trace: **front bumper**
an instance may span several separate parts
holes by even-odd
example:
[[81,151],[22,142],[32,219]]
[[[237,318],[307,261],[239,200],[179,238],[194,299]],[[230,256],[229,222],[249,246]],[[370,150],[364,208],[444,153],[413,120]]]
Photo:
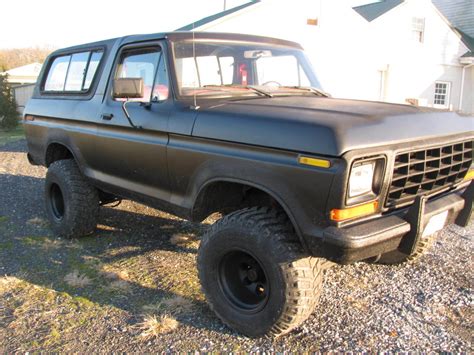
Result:
[[474,192],[474,182],[471,182],[467,187],[448,194],[428,201],[420,196],[415,203],[410,207],[382,217],[345,228],[329,227],[323,231],[323,249],[326,257],[339,263],[345,264],[369,258],[397,249],[410,254],[421,235],[426,224],[433,216],[448,210],[447,224],[454,223],[466,227],[472,213],[472,204]]

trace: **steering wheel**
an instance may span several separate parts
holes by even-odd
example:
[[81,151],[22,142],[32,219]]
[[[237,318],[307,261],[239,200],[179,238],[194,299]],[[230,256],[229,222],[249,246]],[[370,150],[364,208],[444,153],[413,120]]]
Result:
[[270,81],[268,81],[262,84],[264,86],[265,86],[269,85],[273,83],[273,84],[277,84],[275,85],[280,87],[281,85],[282,87],[282,84],[276,81],[272,80]]

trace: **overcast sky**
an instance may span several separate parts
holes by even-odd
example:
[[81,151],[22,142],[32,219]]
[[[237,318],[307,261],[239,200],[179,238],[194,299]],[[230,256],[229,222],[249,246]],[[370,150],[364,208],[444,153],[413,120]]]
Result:
[[[1,15],[0,28],[0,48],[17,48],[35,46],[48,46],[57,48],[99,40],[132,34],[170,31],[202,18],[223,10],[225,1],[227,9],[247,2],[247,0],[111,0],[3,0],[0,6]],[[329,0],[333,1],[349,1],[352,5],[363,2],[370,2],[362,0]],[[291,1],[289,0],[270,0],[274,1]]]

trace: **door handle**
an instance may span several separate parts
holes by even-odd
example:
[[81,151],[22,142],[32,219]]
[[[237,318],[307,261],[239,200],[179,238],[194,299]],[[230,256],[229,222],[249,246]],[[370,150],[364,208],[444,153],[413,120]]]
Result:
[[104,120],[111,120],[113,118],[113,114],[111,113],[105,113],[101,115],[101,118]]

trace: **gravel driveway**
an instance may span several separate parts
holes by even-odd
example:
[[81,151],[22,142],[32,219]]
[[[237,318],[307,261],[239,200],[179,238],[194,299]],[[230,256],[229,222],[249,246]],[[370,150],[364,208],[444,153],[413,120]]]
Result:
[[[210,312],[200,291],[195,268],[195,258],[200,236],[212,219],[201,225],[188,222],[142,205],[126,201],[116,208],[102,208],[97,233],[93,236],[74,241],[57,239],[50,232],[44,219],[42,194],[45,168],[29,166],[25,153],[25,140],[0,147],[0,276],[0,352],[29,351],[161,351],[165,350],[208,351],[214,350],[273,351],[299,350],[304,351],[397,351],[401,350],[471,352],[473,348],[474,309],[473,301],[474,264],[472,256],[474,233],[472,225],[466,229],[451,226],[441,234],[430,252],[421,258],[419,263],[400,266],[379,266],[363,263],[343,267],[335,266],[326,272],[325,285],[319,308],[301,327],[278,339],[251,339],[240,336],[225,326]],[[152,320],[172,319],[167,328]],[[150,323],[161,326],[150,333]]]

